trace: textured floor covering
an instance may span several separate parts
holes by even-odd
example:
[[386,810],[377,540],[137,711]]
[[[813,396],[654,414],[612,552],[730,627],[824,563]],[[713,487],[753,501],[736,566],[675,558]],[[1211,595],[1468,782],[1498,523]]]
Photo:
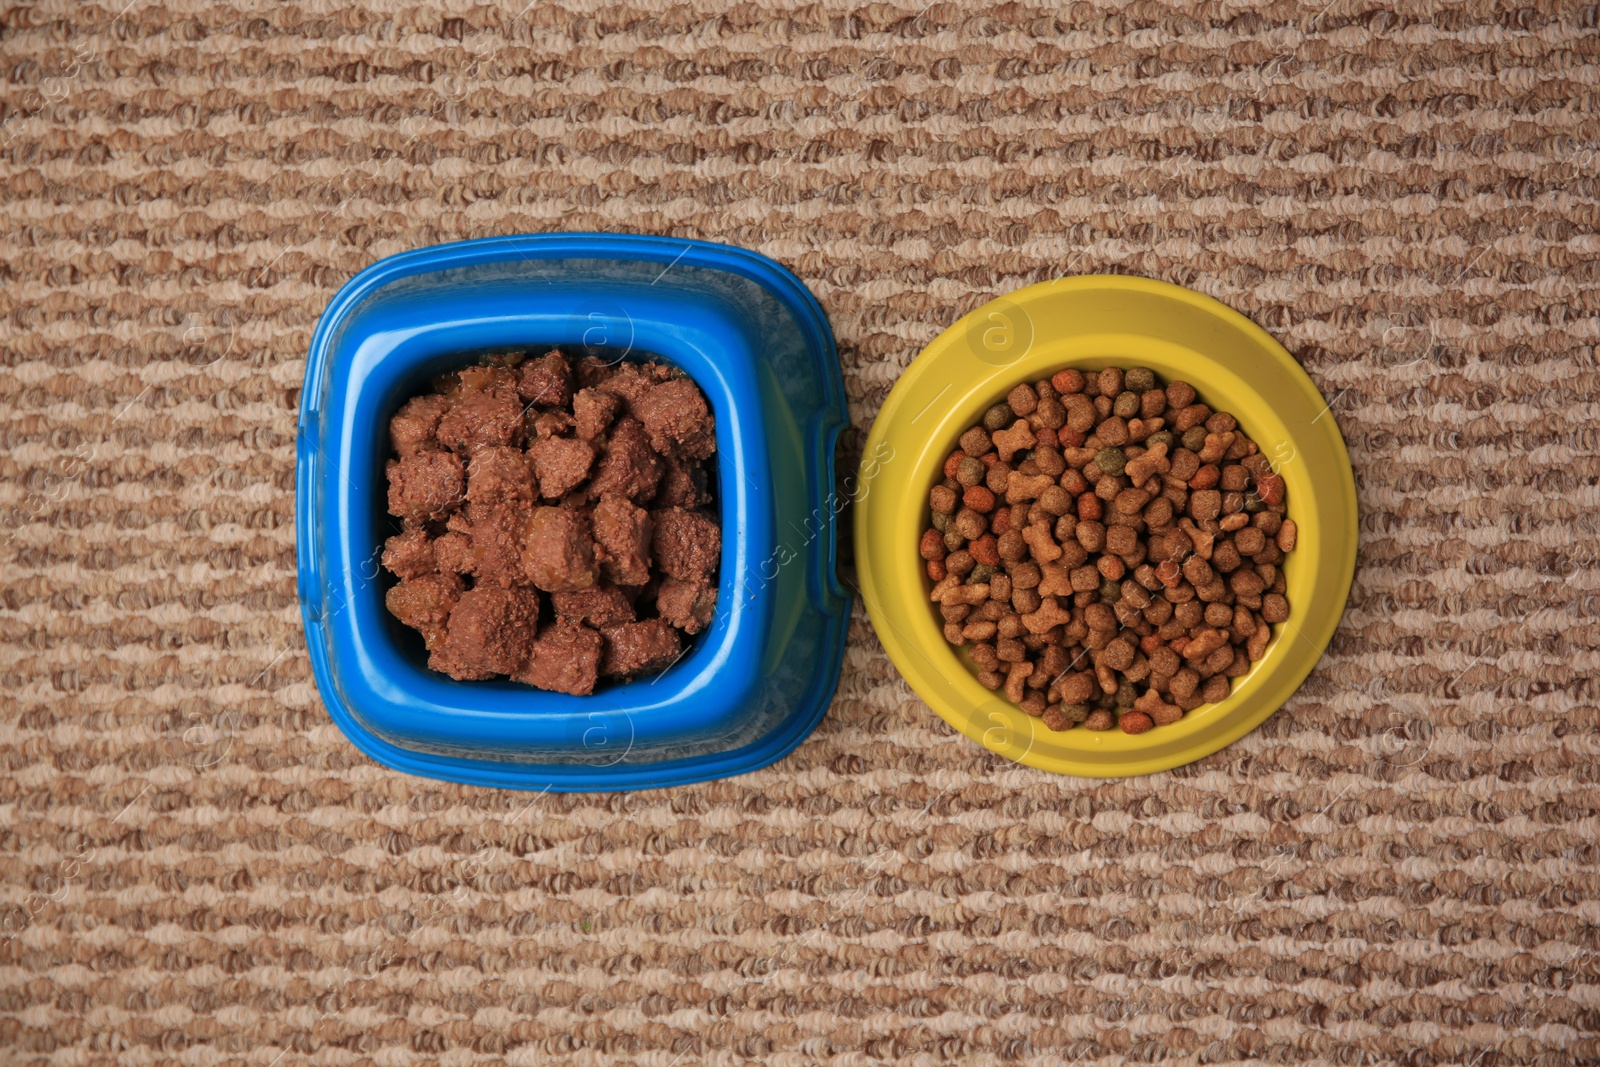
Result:
[[[0,17],[0,516],[0,762],[0,1062],[342,1064],[1122,1063],[1577,1064],[1600,1060],[1600,796],[1596,534],[1600,308],[1600,19],[1593,4],[1237,3],[787,5],[456,8],[452,16],[401,3],[115,3],[13,4]],[[838,334],[855,423],[863,431],[899,371],[943,326],[996,293],[1064,273],[1114,269],[1195,285],[1253,316],[1292,349],[1327,395],[1351,447],[1363,508],[1359,574],[1341,633],[1307,686],[1256,735],[1184,771],[1116,783],[1064,779],[1003,763],[945,728],[899,681],[858,610],[839,696],[818,733],[780,765],[734,781],[632,796],[531,797],[409,780],[360,758],[329,723],[310,681],[295,598],[292,441],[303,357],[318,313],[341,282],[378,256],[446,239],[561,229],[631,230],[741,242],[789,264],[825,303]]]

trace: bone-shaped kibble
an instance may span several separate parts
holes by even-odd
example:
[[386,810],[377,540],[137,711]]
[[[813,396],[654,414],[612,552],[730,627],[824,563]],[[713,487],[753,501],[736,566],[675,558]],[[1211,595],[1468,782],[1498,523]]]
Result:
[[1062,556],[1063,550],[1055,541],[1049,528],[1043,523],[1034,523],[1023,530],[1021,535],[1032,551],[1034,560],[1041,564],[1055,561]]
[[1031,449],[1037,444],[1037,439],[1032,428],[1026,420],[1018,419],[1010,429],[993,432],[991,439],[1000,456],[1001,461],[1009,464],[1016,452]]
[[1044,597],[1040,607],[1037,611],[1022,616],[1024,625],[1030,633],[1037,634],[1046,633],[1055,626],[1071,622],[1071,612],[1063,609],[1054,597]]
[[1006,499],[1008,503],[1020,503],[1034,500],[1046,489],[1055,484],[1055,480],[1044,474],[1029,476],[1013,472],[1007,482]]

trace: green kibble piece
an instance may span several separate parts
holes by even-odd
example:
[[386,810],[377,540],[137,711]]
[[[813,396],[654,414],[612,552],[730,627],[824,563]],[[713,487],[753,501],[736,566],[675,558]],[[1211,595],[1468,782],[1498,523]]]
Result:
[[1124,377],[1124,388],[1135,393],[1143,393],[1155,388],[1155,374],[1150,368],[1136,367],[1126,371]]
[[1258,513],[1264,510],[1266,506],[1264,502],[1255,491],[1251,491],[1245,494],[1243,510],[1247,513],[1252,514]]
[[1127,709],[1132,707],[1137,696],[1133,683],[1123,678],[1115,695],[1115,702],[1119,709]]
[[972,570],[968,577],[968,583],[985,583],[989,581],[995,573],[995,567],[985,564],[977,564]]
[[992,433],[1006,429],[1015,421],[1016,415],[1008,403],[1001,402],[988,409],[982,421],[984,427]]
[[1138,415],[1141,409],[1140,398],[1138,394],[1130,392],[1125,392],[1118,395],[1113,406],[1113,413],[1120,418],[1129,419]]
[[1103,710],[1110,710],[1115,704],[1115,694],[1108,694],[1101,692],[1095,697],[1094,706]]
[[949,513],[933,512],[931,521],[933,528],[941,534],[947,533],[953,521],[953,513]]
[[960,461],[956,473],[956,480],[964,487],[970,487],[980,484],[983,480],[987,469],[980,459],[965,455]]
[[1183,434],[1182,441],[1183,446],[1191,451],[1197,452],[1204,447],[1207,432],[1203,424],[1191,428]]
[[1170,450],[1173,446],[1176,440],[1175,436],[1171,431],[1161,430],[1149,436],[1145,442],[1147,446],[1151,446],[1157,443],[1165,444]]
[[1107,603],[1117,603],[1121,598],[1121,590],[1119,584],[1108,579],[1103,581],[1099,589],[1100,598]]
[[1068,720],[1074,724],[1080,724],[1086,720],[1090,712],[1090,707],[1086,704],[1062,704],[1062,712]]
[[1117,447],[1108,447],[1100,450],[1095,457],[1096,464],[1103,473],[1120,477],[1124,470],[1127,462],[1126,456],[1122,449]]

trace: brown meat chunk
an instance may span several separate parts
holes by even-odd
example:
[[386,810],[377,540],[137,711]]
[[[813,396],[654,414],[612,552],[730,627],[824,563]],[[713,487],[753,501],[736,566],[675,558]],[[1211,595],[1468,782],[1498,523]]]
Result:
[[451,400],[447,397],[434,393],[415,397],[405,403],[390,421],[390,439],[396,453],[403,458],[422,452],[439,450],[441,446],[436,436],[441,418],[448,412]]
[[621,405],[618,395],[591,388],[579,391],[573,399],[572,405],[577,436],[585,440],[592,440],[600,436],[610,425]]
[[619,585],[635,586],[642,585],[649,580],[649,554],[651,538],[651,522],[649,513],[623,497],[613,494],[604,494],[594,509],[593,526],[598,558],[607,578]]
[[535,439],[553,437],[562,435],[573,429],[575,421],[571,415],[561,410],[534,413],[529,421],[529,427]]
[[507,587],[525,586],[530,583],[523,564],[523,548],[532,510],[526,503],[488,504],[468,503],[466,516],[470,521],[471,553],[472,562],[470,572],[476,576],[478,584],[492,584]]
[[448,619],[462,593],[463,583],[457,575],[434,573],[401,582],[390,588],[385,595],[385,604],[390,613],[403,624],[421,632],[431,648],[443,634]]
[[440,571],[461,574],[471,574],[475,568],[470,535],[461,532],[449,531],[432,541],[432,554],[437,567]]
[[503,446],[494,446],[479,450],[470,456],[467,471],[467,498],[474,503],[495,504],[521,501],[530,502],[534,499],[534,481],[527,455],[520,449]]
[[615,493],[636,501],[648,500],[655,492],[662,473],[661,459],[651,447],[642,423],[630,417],[623,417],[617,422],[591,488],[594,494]]
[[643,365],[628,361],[623,361],[616,364],[611,374],[597,384],[597,388],[615,394],[631,404],[646,393],[659,380],[657,376],[664,369],[655,364]]
[[440,443],[457,452],[471,453],[487,447],[520,445],[523,432],[523,406],[514,388],[500,387],[485,389],[463,389],[447,414],[440,420],[437,436]]
[[587,441],[558,437],[548,437],[537,440],[529,446],[528,453],[538,478],[540,494],[547,499],[559,499],[583,482],[588,477],[595,455],[593,447]]
[[537,593],[527,589],[510,589],[493,585],[480,585],[462,594],[449,617],[447,637],[439,653],[452,677],[510,674],[526,660],[537,631],[539,600]]
[[699,388],[691,380],[680,378],[654,386],[632,401],[633,411],[642,422],[656,451],[665,454],[677,452],[691,458],[702,459],[709,457],[715,450],[714,423],[705,399]]
[[675,455],[663,457],[663,474],[652,504],[655,508],[674,507],[693,509],[711,503],[708,488],[708,475],[702,463]]
[[574,382],[579,389],[597,387],[611,378],[614,372],[614,364],[595,356],[586,356],[574,366]]
[[533,685],[544,690],[580,695],[592,694],[598,678],[598,670],[602,654],[602,637],[596,631],[566,618],[560,618],[533,641],[530,654],[523,664],[512,675],[513,680]]
[[553,350],[540,357],[523,361],[519,368],[516,387],[519,397],[526,403],[548,407],[558,407],[566,405],[571,396],[572,380],[571,369],[565,357],[558,350]]
[[623,623],[635,621],[635,610],[625,594],[615,586],[599,586],[590,589],[552,593],[551,600],[558,615],[571,620],[585,622],[595,627],[609,627]]
[[629,677],[652,671],[659,671],[671,665],[681,653],[682,645],[678,631],[663,619],[649,619],[640,622],[624,624],[604,630],[604,652],[600,666],[601,673],[608,676]]
[[538,507],[533,510],[528,526],[523,551],[523,567],[527,576],[538,588],[551,592],[585,589],[596,585],[594,550],[587,517],[582,513],[558,507]]
[[720,527],[703,514],[675,507],[658,510],[652,516],[654,525],[652,548],[657,567],[666,574],[681,581],[689,581],[716,573],[720,558]]
[[415,453],[402,459],[390,460],[386,467],[388,478],[388,507],[391,514],[406,520],[419,523],[442,519],[461,505],[465,484],[464,469],[459,457],[447,452],[432,451]]
[[704,578],[687,581],[669,578],[662,582],[656,597],[656,604],[660,617],[688,634],[697,634],[706,628],[714,617],[717,600],[717,587]]
[[386,540],[381,559],[382,566],[403,579],[412,579],[438,570],[433,545],[426,531],[421,528],[413,528]]

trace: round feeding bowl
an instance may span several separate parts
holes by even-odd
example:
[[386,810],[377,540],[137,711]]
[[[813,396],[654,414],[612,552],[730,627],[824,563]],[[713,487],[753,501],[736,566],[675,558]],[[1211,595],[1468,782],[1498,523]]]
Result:
[[[363,270],[334,297],[317,328],[308,357],[297,441],[298,588],[315,681],[332,718],[359,749],[386,765],[417,774],[476,784],[575,791],[643,788],[725,777],[769,764],[801,742],[821,719],[838,680],[850,604],[835,576],[833,449],[847,416],[833,337],[820,307],[794,275],[757,253],[703,242],[622,235],[557,234],[477,240],[401,253]],[[383,596],[392,579],[377,563],[384,540],[399,529],[386,510],[389,417],[437,375],[475,363],[482,353],[552,348],[613,359],[654,359],[674,364],[693,378],[708,399],[716,422],[715,480],[722,535],[717,608],[713,622],[666,671],[582,696],[548,692],[508,681],[458,682],[428,669],[421,640],[387,613]]]
[[[1287,700],[1314,667],[1338,626],[1352,580],[1357,542],[1357,497],[1346,448],[1328,404],[1291,356],[1259,326],[1213,299],[1168,283],[1123,276],[1079,276],[1031,286],[979,308],[936,338],[902,375],[882,407],[865,445],[855,525],[857,564],[865,607],[889,656],[917,694],[951,725],[986,748],[1024,764],[1059,773],[1103,777],[1143,774],[1180,766],[1217,751],[1255,728]],[[1098,369],[1106,366],[1151,368],[1164,382],[1180,379],[1194,386],[1202,402],[1233,414],[1287,483],[1288,516],[1298,524],[1298,544],[1282,566],[1291,618],[1277,627],[1265,654],[1219,703],[1202,705],[1176,722],[1137,735],[1077,728],[1056,732],[979,683],[972,669],[946,640],[917,545],[929,519],[929,495],[959,437],[1016,384],[1038,380],[1065,368]]]

